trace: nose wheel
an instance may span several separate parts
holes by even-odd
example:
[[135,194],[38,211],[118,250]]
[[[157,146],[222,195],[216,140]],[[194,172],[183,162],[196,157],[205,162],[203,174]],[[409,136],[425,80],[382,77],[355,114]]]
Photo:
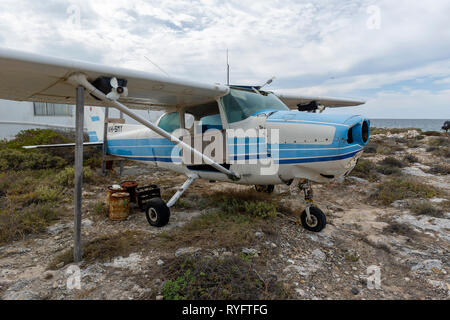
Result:
[[325,228],[326,224],[326,215],[318,208],[314,206],[309,206],[311,207],[308,207],[302,212],[301,217],[301,222],[303,227],[309,231],[315,232],[319,232],[323,230]]
[[326,215],[314,204],[313,197],[313,192],[311,184],[309,180],[299,184],[299,188],[303,190],[305,197],[305,201],[307,204],[306,208],[301,214],[301,221],[302,225],[306,230],[314,232],[318,232],[322,231],[325,227],[327,222],[326,221]]

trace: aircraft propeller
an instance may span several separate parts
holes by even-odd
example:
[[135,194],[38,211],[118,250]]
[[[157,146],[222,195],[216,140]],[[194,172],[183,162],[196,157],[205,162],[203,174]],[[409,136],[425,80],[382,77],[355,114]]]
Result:
[[107,94],[107,98],[111,100],[117,100],[121,97],[127,97],[128,95],[128,91],[127,87],[125,87],[119,86],[119,82],[118,82],[117,78],[113,77],[110,81],[110,84],[112,88],[110,93]]

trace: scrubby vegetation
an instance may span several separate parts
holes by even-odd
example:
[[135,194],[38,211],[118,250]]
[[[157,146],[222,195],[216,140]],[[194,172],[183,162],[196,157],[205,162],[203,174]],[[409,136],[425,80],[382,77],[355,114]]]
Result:
[[448,137],[444,137],[434,138],[434,137],[430,139],[427,142],[428,145],[434,147],[449,147],[450,145],[450,140]]
[[437,217],[443,217],[444,211],[440,208],[439,208],[434,205],[429,201],[419,200],[414,200],[408,203],[408,208],[414,213],[418,215],[425,215]]
[[24,130],[20,132],[16,135],[15,139],[8,141],[3,141],[2,144],[4,148],[13,149],[22,150],[22,146],[39,145],[57,144],[64,143],[69,143],[73,140],[70,138],[71,134],[61,131],[56,131],[48,129],[31,129],[29,130]]
[[421,198],[426,199],[434,197],[440,194],[440,191],[435,188],[430,186],[413,180],[409,178],[395,177],[395,178],[381,182],[377,187],[377,192],[373,195],[374,199],[379,201],[385,205],[388,205],[397,200],[408,199],[413,198]]
[[393,157],[387,157],[381,161],[376,168],[377,171],[385,175],[392,175],[396,174],[397,175],[401,173],[400,169],[407,166],[405,162]]
[[375,171],[376,167],[376,164],[369,160],[366,160],[360,159],[354,169],[352,170],[351,175],[357,177],[371,181],[375,181],[379,178],[378,177]]
[[406,146],[409,148],[417,148],[422,147],[422,143],[418,142],[422,139],[423,139],[423,136],[420,136],[414,139],[410,139],[406,142]]
[[[61,206],[64,202],[65,195],[70,194],[73,185],[74,173],[73,167],[67,166],[73,163],[73,153],[63,149],[26,150],[21,147],[27,145],[66,143],[71,141],[69,133],[59,132],[48,130],[37,129],[22,131],[12,141],[0,141],[0,244],[22,238],[26,235],[41,232],[66,212]],[[94,172],[88,167],[84,167],[84,181],[88,183],[94,180]]]
[[365,160],[363,159],[359,160],[357,164],[351,173],[351,175],[371,181],[377,181],[379,178],[377,174],[378,173],[385,175],[401,175],[401,171],[400,169],[407,166],[406,162],[393,157],[387,157],[381,161],[377,164],[369,160]]
[[269,218],[276,216],[276,211],[277,207],[276,204],[270,201],[260,200],[255,200],[251,199],[244,200],[227,195],[221,195],[214,197],[218,199],[217,200],[218,208],[223,212],[229,214],[245,214],[251,216],[259,217],[264,219]]
[[431,146],[426,149],[426,152],[430,152],[431,153],[435,156],[439,157],[450,158],[450,147],[443,147]]
[[262,221],[254,217],[244,214],[229,214],[218,211],[204,214],[199,217],[195,218],[181,228],[174,231],[165,232],[160,234],[161,245],[170,248],[176,248],[182,246],[207,247],[220,247],[231,248],[250,244],[255,240],[254,229],[263,225]]
[[230,190],[209,195],[205,200],[204,204],[206,208],[214,208],[213,211],[202,215],[192,220],[180,229],[160,234],[161,245],[174,248],[180,246],[211,247],[219,247],[232,248],[237,246],[250,245],[255,239],[254,232],[258,229],[266,230],[270,232],[268,225],[271,222],[265,221],[275,218],[279,205],[277,199],[266,194],[256,192],[252,190],[239,192]]
[[[74,161],[74,150],[70,148],[23,149],[24,146],[37,145],[44,145],[70,143],[74,141],[73,133],[64,131],[56,131],[48,129],[33,129],[29,130],[24,130],[18,133],[15,138],[9,141],[4,140],[0,142],[0,170],[26,170],[55,169],[59,169],[68,165],[72,165]],[[95,167],[101,165],[101,153],[94,148],[85,148],[84,156],[86,166]]]
[[94,215],[97,219],[101,219],[107,217],[108,215],[108,210],[107,206],[104,201],[99,201],[97,202],[96,202],[92,210]]
[[58,169],[64,167],[67,163],[63,158],[56,156],[49,155],[42,153],[28,153],[13,149],[4,149],[0,151],[0,171],[15,170],[13,171],[30,170],[36,170],[54,168]]
[[[145,233],[134,231],[127,231],[125,232],[99,237],[83,244],[83,265],[86,265],[96,261],[103,262],[107,262],[118,256],[127,256],[131,253],[135,252],[145,247],[144,238],[145,240]],[[73,247],[72,249],[67,250],[56,256],[54,260],[50,262],[48,269],[53,270],[61,266],[69,264],[73,262]]]
[[369,142],[364,148],[364,153],[371,154],[375,154],[377,153],[378,145],[377,143],[373,142]]
[[0,210],[0,244],[15,240],[21,239],[28,234],[41,232],[57,218],[57,214],[50,204],[43,205],[33,204],[24,209],[12,211],[6,210]]
[[46,227],[53,223],[59,214],[58,205],[64,195],[65,191],[63,187],[54,183],[54,174],[52,175],[51,170],[45,170],[31,171],[13,171],[0,173],[0,244],[23,238],[25,235],[44,231]]
[[421,133],[425,136],[439,136],[443,135],[439,132],[435,131],[428,131]]
[[410,226],[403,223],[399,223],[394,221],[395,222],[390,222],[390,223],[387,227],[383,228],[383,232],[386,234],[397,234],[405,236],[410,238],[414,238],[418,236],[420,234],[416,231]]
[[[75,172],[74,167],[66,167],[65,169],[56,174],[55,178],[55,182],[59,184],[60,185],[67,187],[73,187],[74,185],[74,178]],[[88,182],[92,181],[93,177],[93,173],[91,169],[88,167],[84,167],[83,170],[83,182]]]
[[405,163],[406,162],[411,164],[414,163],[418,163],[419,161],[419,160],[416,156],[411,154],[407,154],[403,159]]
[[265,280],[260,277],[250,261],[244,261],[237,257],[214,258],[210,257],[204,257],[200,259],[191,258],[178,258],[171,262],[164,270],[168,279],[161,290],[165,300],[250,300],[273,299],[287,299],[292,294],[279,283],[272,279]]
[[378,155],[379,154],[386,155],[391,155],[396,152],[403,151],[404,149],[405,148],[401,145],[397,143],[393,142],[385,142],[387,143],[380,144],[377,150]]
[[436,164],[438,165],[433,165],[428,171],[427,169],[427,173],[437,175],[446,175],[450,174],[450,165],[444,164]]

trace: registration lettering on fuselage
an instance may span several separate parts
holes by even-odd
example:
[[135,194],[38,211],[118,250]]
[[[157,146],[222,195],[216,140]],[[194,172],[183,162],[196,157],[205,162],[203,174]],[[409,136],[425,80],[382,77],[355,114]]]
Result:
[[123,127],[123,125],[115,125],[108,127],[108,133],[122,133]]

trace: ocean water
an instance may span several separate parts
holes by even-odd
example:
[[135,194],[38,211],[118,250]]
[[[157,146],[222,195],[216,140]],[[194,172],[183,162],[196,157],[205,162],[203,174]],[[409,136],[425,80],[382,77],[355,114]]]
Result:
[[371,126],[378,128],[416,128],[421,129],[424,131],[440,131],[445,121],[450,119],[371,119]]

